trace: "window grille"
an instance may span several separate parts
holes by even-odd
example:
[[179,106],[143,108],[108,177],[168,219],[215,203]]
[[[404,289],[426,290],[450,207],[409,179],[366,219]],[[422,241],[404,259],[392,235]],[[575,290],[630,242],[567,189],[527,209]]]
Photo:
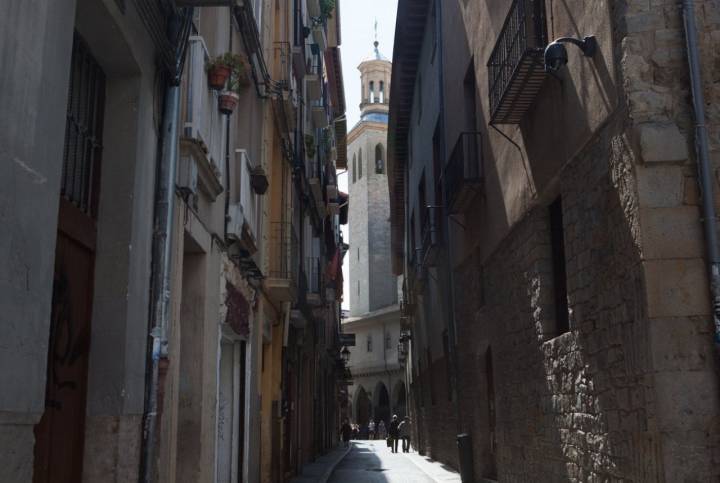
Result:
[[67,119],[61,180],[61,196],[76,205],[82,212],[95,219],[97,215],[97,207],[100,169],[102,150],[102,138],[105,91],[105,75],[82,38],[76,33],[74,37],[68,98]]

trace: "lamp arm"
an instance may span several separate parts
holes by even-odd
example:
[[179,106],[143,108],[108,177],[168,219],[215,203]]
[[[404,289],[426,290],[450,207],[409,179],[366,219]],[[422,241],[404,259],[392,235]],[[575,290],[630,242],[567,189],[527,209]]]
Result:
[[582,40],[578,39],[569,37],[562,37],[555,40],[555,42],[562,43],[570,43],[576,46],[581,49],[584,55],[588,57],[593,57],[598,49],[598,44],[595,36],[587,36]]

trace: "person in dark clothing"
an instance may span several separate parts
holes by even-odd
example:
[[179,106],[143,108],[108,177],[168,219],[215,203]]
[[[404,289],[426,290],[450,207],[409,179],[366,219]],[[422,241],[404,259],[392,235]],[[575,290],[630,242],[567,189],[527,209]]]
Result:
[[352,428],[349,423],[348,420],[345,420],[341,428],[342,438],[345,448],[349,447],[352,432]]
[[391,442],[391,448],[393,453],[398,453],[399,429],[399,421],[397,415],[393,415],[391,423],[390,423],[388,431]]
[[410,451],[411,424],[410,419],[407,415],[399,426],[399,434],[402,441],[402,448],[405,453]]

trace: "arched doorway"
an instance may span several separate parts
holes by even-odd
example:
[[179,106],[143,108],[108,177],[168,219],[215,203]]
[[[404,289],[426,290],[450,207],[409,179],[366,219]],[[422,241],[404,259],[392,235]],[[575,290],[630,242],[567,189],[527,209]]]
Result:
[[396,415],[402,420],[407,414],[406,389],[405,385],[403,381],[398,381],[395,386],[393,395],[394,409]]
[[361,385],[358,389],[355,395],[355,401],[353,404],[353,409],[355,417],[355,422],[362,427],[366,425],[369,421],[371,416],[371,402],[364,388]]
[[383,382],[379,382],[376,387],[374,395],[374,417],[377,422],[384,421],[386,426],[389,424],[391,415],[390,412],[390,399],[388,391]]

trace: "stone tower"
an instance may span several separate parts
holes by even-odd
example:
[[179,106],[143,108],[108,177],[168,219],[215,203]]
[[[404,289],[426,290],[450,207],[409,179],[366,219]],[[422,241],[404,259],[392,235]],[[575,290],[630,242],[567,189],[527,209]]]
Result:
[[350,207],[350,304],[351,316],[355,317],[396,304],[398,300],[397,279],[391,272],[389,195],[387,173],[387,140],[389,99],[392,63],[379,52],[379,44],[376,39],[372,55],[358,66],[361,77],[361,119],[348,134],[348,144]]

